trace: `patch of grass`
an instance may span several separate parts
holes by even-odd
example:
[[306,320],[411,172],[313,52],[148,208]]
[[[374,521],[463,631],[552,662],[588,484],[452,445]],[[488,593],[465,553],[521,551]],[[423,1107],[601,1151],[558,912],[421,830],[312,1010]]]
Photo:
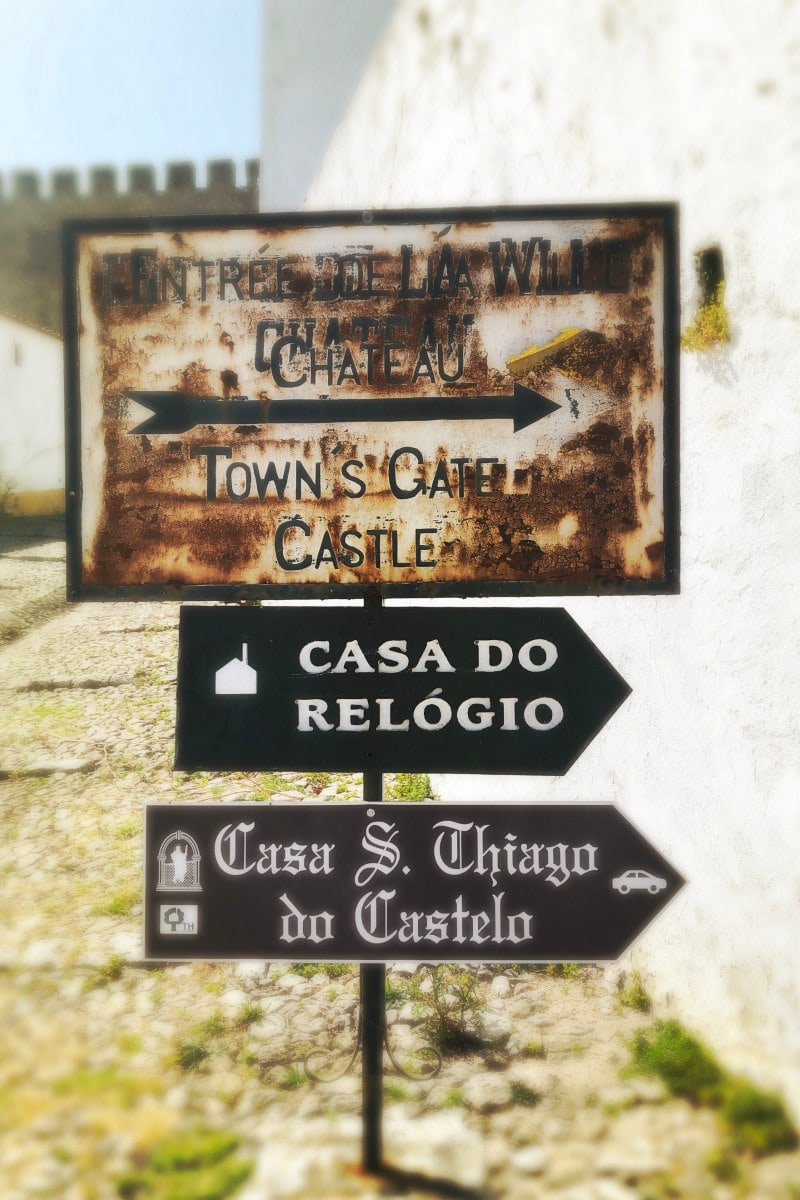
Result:
[[511,1100],[514,1105],[526,1107],[532,1107],[536,1105],[541,1098],[537,1092],[521,1081],[512,1081],[511,1086]]
[[522,1058],[544,1059],[546,1056],[546,1049],[543,1043],[537,1040],[531,1040],[522,1048]]
[[632,1043],[632,1065],[627,1073],[654,1076],[661,1079],[671,1094],[684,1098],[695,1104],[718,1104],[723,1075],[721,1069],[713,1057],[698,1040],[686,1031],[676,1020],[657,1021],[649,1030],[639,1031]]
[[574,963],[552,963],[547,965],[546,970],[546,974],[551,977],[573,980],[579,978],[581,974],[581,965]]
[[468,969],[459,966],[443,965],[427,967],[426,979],[431,985],[423,989],[423,980],[418,974],[409,982],[409,993],[423,1032],[429,1041],[445,1054],[456,1054],[477,1049],[481,1044],[476,1032],[487,1006],[477,976]]
[[402,1085],[392,1082],[385,1082],[383,1089],[383,1096],[387,1103],[402,1103],[410,1099],[410,1095]]
[[397,774],[394,780],[387,788],[387,799],[406,802],[422,802],[433,797],[430,779],[427,774],[412,774]]
[[142,826],[140,821],[131,819],[123,822],[116,827],[113,832],[113,837],[117,840],[124,841],[129,840],[137,836],[141,833]]
[[716,346],[730,342],[731,335],[728,314],[724,302],[725,282],[719,284],[709,299],[703,302],[700,306],[681,337],[681,349],[690,352],[701,352]]
[[204,1043],[198,1040],[190,1040],[179,1045],[175,1050],[174,1059],[175,1064],[185,1071],[193,1071],[210,1056],[210,1050]]
[[304,978],[309,979],[320,973],[330,979],[337,979],[352,972],[354,964],[346,963],[293,963],[290,968],[291,972]]
[[253,793],[251,798],[256,801],[263,801],[268,800],[276,793],[286,790],[287,784],[285,780],[278,776],[270,774],[261,774],[258,779],[258,783]]
[[227,1032],[228,1024],[224,1015],[221,1010],[216,1009],[210,1016],[201,1022],[192,1032],[200,1039],[212,1039],[222,1037]]
[[649,1030],[640,1032],[632,1042],[632,1064],[626,1073],[655,1076],[661,1079],[672,1094],[683,1097],[696,1105],[706,1105],[718,1110],[728,1132],[729,1144],[733,1150],[759,1157],[798,1147],[798,1135],[779,1097],[724,1072],[711,1053],[676,1021],[658,1021]]
[[466,1103],[462,1090],[457,1086],[451,1086],[448,1090],[442,1102],[442,1107],[446,1109],[457,1108],[464,1108]]
[[710,1174],[720,1183],[737,1183],[741,1176],[741,1169],[736,1159],[727,1148],[717,1147],[706,1156],[705,1165]]
[[132,1055],[141,1051],[143,1044],[142,1037],[137,1033],[127,1033],[119,1035],[118,1044],[121,1052],[128,1055]]
[[295,1090],[305,1085],[308,1081],[307,1077],[303,1069],[296,1065],[287,1069],[279,1085],[284,1090]]
[[331,775],[326,772],[310,772],[305,775],[308,788],[313,794],[318,795],[322,790],[330,785],[331,781]]
[[116,1181],[117,1194],[125,1200],[223,1200],[239,1189],[252,1173],[253,1165],[249,1160],[234,1156],[241,1139],[231,1134],[200,1130],[172,1137],[154,1148],[144,1168],[124,1173]]
[[80,708],[73,702],[60,702],[56,700],[46,700],[33,705],[30,709],[28,714],[34,721],[52,725],[54,729],[68,728],[74,733],[74,727],[80,715]]
[[231,1154],[240,1144],[240,1137],[230,1133],[193,1131],[182,1136],[174,1137],[156,1147],[150,1157],[150,1166],[155,1170],[161,1172],[190,1170],[215,1164]]
[[779,1097],[757,1088],[746,1081],[733,1079],[726,1083],[721,1111],[730,1131],[731,1144],[734,1149],[748,1152],[758,1157],[795,1149],[798,1144],[798,1134],[791,1122]]
[[641,976],[638,972],[633,972],[625,986],[620,989],[618,996],[618,1002],[620,1006],[647,1013],[652,1009],[651,1001],[645,989]]
[[136,906],[141,903],[141,885],[134,886],[127,886],[119,889],[103,901],[93,906],[92,911],[93,915],[118,916],[128,916]]
[[410,998],[410,991],[408,985],[397,982],[387,976],[385,986],[385,1001],[388,1008],[398,1008]]
[[58,1078],[53,1084],[53,1091],[56,1096],[91,1097],[102,1097],[113,1101],[124,1108],[132,1107],[144,1095],[161,1092],[162,1088],[160,1081],[142,1076],[127,1075],[118,1071],[116,1067],[109,1066],[98,1070],[78,1070],[69,1075]]
[[234,1019],[235,1025],[239,1028],[247,1028],[263,1019],[264,1015],[264,1010],[262,1006],[256,1002],[248,1001],[242,1007],[236,1015]]
[[113,954],[95,970],[94,974],[85,981],[83,987],[83,991],[89,991],[106,986],[121,979],[124,973],[126,961],[123,955]]

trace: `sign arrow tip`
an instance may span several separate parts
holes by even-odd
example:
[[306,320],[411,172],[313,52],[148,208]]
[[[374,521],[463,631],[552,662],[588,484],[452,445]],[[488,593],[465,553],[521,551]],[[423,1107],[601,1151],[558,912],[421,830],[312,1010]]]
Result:
[[513,422],[514,432],[518,432],[562,407],[562,406],[537,392],[520,384],[514,383],[514,407]]

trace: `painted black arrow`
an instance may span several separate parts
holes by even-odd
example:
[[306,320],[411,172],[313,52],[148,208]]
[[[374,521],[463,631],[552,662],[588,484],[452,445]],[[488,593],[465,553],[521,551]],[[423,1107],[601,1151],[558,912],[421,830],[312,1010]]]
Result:
[[130,391],[126,395],[155,414],[131,430],[131,434],[181,434],[198,425],[295,424],[348,424],[366,422],[409,422],[439,420],[512,420],[515,433],[562,407],[539,393],[515,382],[513,395],[456,396],[365,398],[305,398],[254,400],[241,395],[226,399],[218,397],[201,397],[175,391]]

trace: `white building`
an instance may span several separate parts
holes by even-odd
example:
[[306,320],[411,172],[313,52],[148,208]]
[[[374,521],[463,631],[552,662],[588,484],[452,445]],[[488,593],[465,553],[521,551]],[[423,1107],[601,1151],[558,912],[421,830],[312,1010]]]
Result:
[[[444,799],[463,800],[494,795],[525,801],[614,801],[685,875],[690,884],[640,939],[631,956],[654,992],[671,1002],[677,1015],[711,1042],[730,1067],[780,1088],[800,1114],[800,867],[800,728],[798,662],[800,417],[794,356],[800,320],[800,244],[796,215],[800,162],[800,7],[777,0],[654,0],[634,5],[625,0],[402,0],[330,146],[307,203],[316,209],[677,199],[681,206],[681,292],[684,327],[699,301],[696,254],[715,246],[722,251],[733,340],[710,351],[682,355],[682,592],[678,597],[570,599],[566,606],[633,687],[633,695],[566,776],[560,779],[452,777],[436,780]],[[341,72],[354,75],[359,62],[339,58]]]
[[48,514],[64,512],[64,414],[63,347],[58,337],[25,324],[15,318],[0,314],[0,510],[24,514]]

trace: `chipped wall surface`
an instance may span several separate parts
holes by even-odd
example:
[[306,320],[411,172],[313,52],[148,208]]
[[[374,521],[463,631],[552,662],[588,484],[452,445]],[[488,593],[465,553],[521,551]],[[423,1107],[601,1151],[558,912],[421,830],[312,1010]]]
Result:
[[712,245],[722,249],[732,342],[699,354],[681,356],[681,595],[570,599],[566,606],[633,687],[633,695],[567,775],[558,780],[437,777],[435,782],[446,799],[614,801],[690,881],[679,898],[645,933],[632,954],[653,991],[671,999],[677,1015],[712,1042],[731,1068],[782,1089],[800,1115],[800,966],[797,932],[800,892],[798,641],[800,418],[794,361],[800,318],[800,265],[796,213],[800,158],[800,7],[777,0],[738,0],[562,1],[526,0],[409,0],[402,4],[329,151],[308,201],[311,207],[678,200],[681,208],[681,294],[685,327],[702,295],[694,255]]
[[539,585],[586,590],[629,585],[664,591],[675,584],[675,518],[670,486],[675,470],[675,326],[665,320],[665,296],[674,290],[673,212],[652,206],[638,212],[461,216],[395,219],[290,227],[273,225],[77,230],[76,329],[80,453],[81,581],[87,587],[262,587],[401,585]]

